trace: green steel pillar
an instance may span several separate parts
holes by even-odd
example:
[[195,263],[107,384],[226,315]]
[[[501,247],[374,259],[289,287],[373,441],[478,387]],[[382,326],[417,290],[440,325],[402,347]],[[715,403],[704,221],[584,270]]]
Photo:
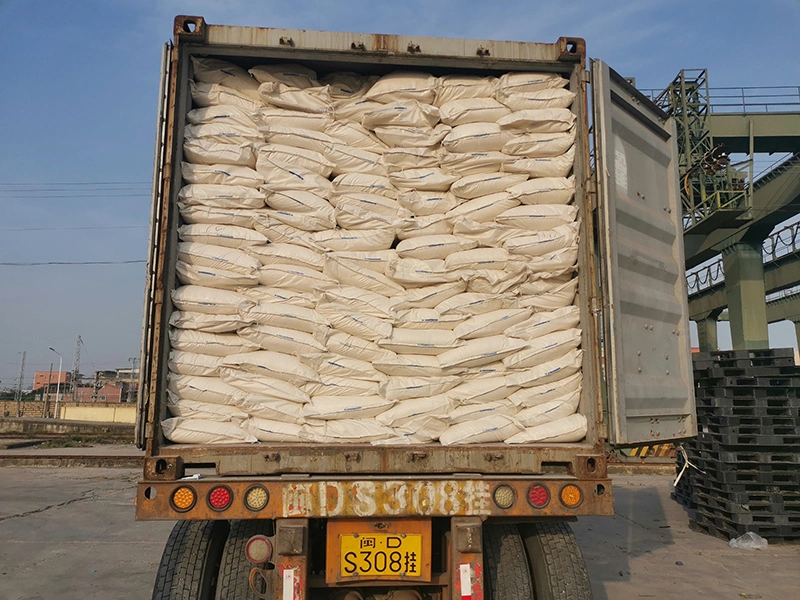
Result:
[[699,348],[700,352],[713,352],[718,350],[717,327],[717,319],[712,317],[708,317],[696,321],[699,341]]
[[769,348],[766,308],[764,274],[761,242],[739,242],[724,249],[722,253],[725,278],[725,286],[728,303],[732,344],[734,349],[762,349]]

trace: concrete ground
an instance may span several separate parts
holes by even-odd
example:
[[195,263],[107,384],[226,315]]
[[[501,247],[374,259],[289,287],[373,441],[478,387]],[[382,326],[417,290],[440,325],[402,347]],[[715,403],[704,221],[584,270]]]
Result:
[[[134,522],[133,496],[139,470],[87,468],[62,469],[9,467],[0,470],[0,600],[133,600],[149,598],[162,549],[172,526],[169,522]],[[589,566],[595,600],[670,599],[797,599],[800,586],[800,545],[771,546],[765,551],[730,550],[726,542],[690,531],[684,509],[669,499],[670,477],[658,475],[616,476],[614,481],[616,516],[587,518],[573,524]]]

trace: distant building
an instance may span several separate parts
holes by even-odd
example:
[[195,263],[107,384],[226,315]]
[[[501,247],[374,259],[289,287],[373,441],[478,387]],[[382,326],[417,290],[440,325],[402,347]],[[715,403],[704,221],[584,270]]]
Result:
[[39,393],[55,393],[60,384],[60,389],[61,393],[66,392],[72,381],[72,373],[67,371],[56,372],[44,371],[36,371],[34,377],[33,390]]
[[82,402],[135,403],[138,399],[139,369],[124,368],[123,369],[96,371],[91,385],[79,385],[75,391],[75,402]]

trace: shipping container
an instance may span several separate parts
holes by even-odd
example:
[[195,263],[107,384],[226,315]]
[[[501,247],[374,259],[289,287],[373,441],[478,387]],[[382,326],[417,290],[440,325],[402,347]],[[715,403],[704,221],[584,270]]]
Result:
[[[567,521],[585,515],[613,515],[613,495],[606,460],[607,447],[672,441],[696,435],[689,340],[675,126],[673,120],[601,60],[587,60],[584,40],[564,37],[550,44],[219,26],[207,24],[201,16],[176,17],[173,42],[164,46],[158,113],[136,443],[146,451],[143,479],[138,484],[136,517],[143,520],[177,520],[158,574],[153,598],[310,598],[381,599],[442,599],[591,597],[586,570]],[[562,76],[574,97],[568,107],[574,116],[574,205],[578,211],[577,293],[575,303],[579,310],[582,385],[578,410],[589,425],[581,441],[522,443],[334,443],[314,441],[208,444],[169,442],[161,425],[169,416],[170,320],[177,311],[171,294],[184,280],[178,272],[181,217],[178,194],[187,183],[182,173],[187,115],[194,107],[191,89],[197,57],[219,59],[245,70],[261,65],[295,65],[301,74],[311,68],[318,76],[345,71],[369,77],[409,71],[433,75],[497,78],[518,72]]]

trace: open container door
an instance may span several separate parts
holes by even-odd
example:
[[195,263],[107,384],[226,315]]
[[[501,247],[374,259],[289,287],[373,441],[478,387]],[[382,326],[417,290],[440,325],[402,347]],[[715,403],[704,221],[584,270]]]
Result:
[[605,299],[603,309],[603,348],[608,399],[609,442],[617,446],[665,442],[696,436],[697,430],[694,401],[686,285],[684,271],[683,230],[678,175],[676,134],[673,120],[602,61],[592,61],[592,82],[596,168],[598,189],[598,219],[600,251],[600,277]]

